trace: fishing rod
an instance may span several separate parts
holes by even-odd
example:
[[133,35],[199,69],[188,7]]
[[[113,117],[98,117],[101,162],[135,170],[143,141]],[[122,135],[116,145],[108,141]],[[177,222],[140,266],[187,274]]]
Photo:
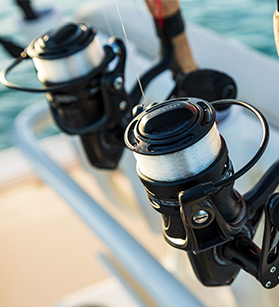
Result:
[[179,1],[177,0],[172,1],[162,0],[144,0],[150,12],[153,17],[156,29],[157,34],[160,39],[161,43],[161,52],[163,53],[165,49],[173,49],[174,54],[173,55],[172,71],[175,72],[176,69],[178,73],[181,71],[188,72],[194,71],[197,69],[197,65],[193,56],[187,36],[185,34],[185,25],[182,16]]

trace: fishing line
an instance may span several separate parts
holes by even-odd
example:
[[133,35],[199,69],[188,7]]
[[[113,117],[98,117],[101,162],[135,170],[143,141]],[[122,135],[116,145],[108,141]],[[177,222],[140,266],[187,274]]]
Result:
[[208,134],[199,141],[191,146],[180,151],[161,155],[145,155],[134,152],[134,155],[137,161],[137,167],[140,172],[153,180],[168,182],[189,178],[198,174],[203,170],[210,166],[217,157],[221,148],[221,139],[218,132],[216,124],[215,124],[208,133]]
[[109,20],[104,8],[104,5],[101,5],[101,8],[104,19],[108,30],[111,37],[115,37],[115,35],[113,33],[112,28],[110,24]]
[[124,35],[130,55],[134,68],[137,79],[141,92],[142,96],[144,100],[145,104],[147,104],[147,102],[143,89],[139,76],[136,65],[132,52],[127,35],[123,21],[121,15],[117,1],[118,0],[114,0],[115,5],[117,10],[120,21]]

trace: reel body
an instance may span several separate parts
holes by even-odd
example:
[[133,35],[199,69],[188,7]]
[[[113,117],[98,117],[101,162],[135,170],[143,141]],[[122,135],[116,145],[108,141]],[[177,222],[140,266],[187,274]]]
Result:
[[278,169],[278,165],[274,165],[264,178],[260,180],[259,184],[247,194],[242,197],[234,188],[234,181],[242,175],[256,163],[266,148],[269,134],[267,123],[260,112],[248,104],[234,100],[222,101],[225,108],[231,103],[239,104],[252,111],[261,120],[264,130],[263,138],[260,148],[252,159],[241,169],[235,173],[228,154],[228,150],[224,139],[220,136],[216,127],[214,106],[220,106],[221,102],[213,102],[213,106],[202,99],[192,98],[182,98],[165,101],[159,104],[155,103],[136,116],[126,129],[125,136],[126,145],[132,150],[137,161],[137,171],[140,179],[144,186],[152,206],[157,211],[162,214],[163,223],[163,234],[167,242],[173,247],[184,250],[188,253],[194,271],[198,279],[206,286],[219,286],[231,284],[241,268],[254,276],[267,288],[277,286],[278,280],[266,281],[270,264],[279,262],[277,249],[278,241],[275,241],[276,234],[270,234],[271,224],[270,214],[266,213],[267,230],[265,235],[271,243],[264,242],[262,252],[252,241],[269,194],[274,190],[279,181],[278,174],[275,183],[268,185],[268,181],[274,179],[274,172]]
[[[239,195],[233,188],[233,183],[220,189],[216,194],[209,198],[188,200],[179,193],[190,189],[201,183],[211,181],[215,182],[233,175],[233,167],[228,155],[227,147],[223,138],[218,133],[215,122],[215,112],[212,106],[203,100],[195,98],[180,98],[164,102],[147,109],[135,118],[126,130],[125,140],[128,147],[133,150],[137,161],[138,174],[147,192],[151,204],[155,210],[162,214],[163,224],[163,234],[167,242],[174,247],[184,250],[189,253],[192,264],[197,270],[202,269],[202,274],[199,274],[204,283],[212,284],[213,276],[204,277],[210,270],[204,270],[198,263],[212,267],[215,262],[200,260],[201,255],[206,253],[208,259],[215,247],[231,240],[233,236],[240,232],[246,220],[247,211],[244,203]],[[226,282],[232,274],[236,275],[239,270],[238,266],[232,265],[227,268],[229,273],[222,271],[222,283]]]
[[[94,29],[89,29],[82,25],[68,24],[61,28],[34,40],[28,48],[27,53],[31,56],[38,71],[38,77],[44,84],[47,90],[48,86],[59,85],[77,78],[84,78],[83,82],[76,85],[70,85],[66,88],[61,90],[48,92],[46,96],[49,102],[53,116],[60,129],[69,134],[76,134],[80,135],[83,147],[91,164],[99,168],[114,169],[117,165],[123,151],[124,146],[121,138],[130,115],[129,99],[124,88],[124,70],[126,53],[124,45],[120,40],[113,41],[117,52],[102,70],[94,74],[95,69],[100,66],[105,57],[108,57],[100,45]],[[116,66],[113,71],[108,70],[108,65],[114,56],[118,57]],[[58,65],[61,76],[53,73],[53,68]]]
[[[54,119],[59,128],[67,134],[80,136],[83,147],[90,162],[93,166],[104,169],[114,169],[117,165],[124,148],[123,136],[124,130],[131,118],[132,103],[124,88],[124,73],[126,54],[125,46],[121,40],[117,39],[111,40],[111,44],[102,47],[99,42],[96,31],[92,28],[88,28],[83,24],[70,23],[52,30],[33,40],[16,64],[20,63],[21,59],[31,58],[37,71],[38,79],[44,84],[44,89],[21,88],[10,84],[10,87],[20,90],[35,92],[45,92]],[[114,68],[110,69],[109,65],[115,59]],[[14,66],[5,71],[4,76]]]

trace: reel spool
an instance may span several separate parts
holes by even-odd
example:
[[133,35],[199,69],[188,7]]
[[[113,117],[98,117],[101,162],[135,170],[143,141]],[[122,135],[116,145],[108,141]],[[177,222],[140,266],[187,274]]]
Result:
[[[18,59],[1,73],[1,80],[4,85],[13,89],[31,92],[45,92],[54,120],[61,130],[70,135],[80,135],[84,149],[91,164],[99,168],[112,169],[116,167],[121,156],[124,146],[123,138],[124,130],[131,117],[131,104],[124,88],[124,72],[126,52],[123,42],[117,39],[111,41],[111,45],[101,46],[95,29],[87,27],[83,24],[69,23],[35,38]],[[37,72],[38,79],[42,82],[45,88],[26,88],[11,83],[6,79],[8,72],[25,59],[32,59]],[[116,66],[111,71],[108,66],[116,58]]]
[[33,40],[27,48],[27,55],[32,58],[35,67],[37,71],[38,78],[42,83],[51,84],[61,83],[85,76],[91,71],[100,65],[104,57],[104,52],[101,46],[95,30],[87,28],[86,25],[70,23],[56,29],[48,32],[41,36]]
[[[245,235],[252,239],[254,231],[249,222],[249,211],[246,203],[242,196],[233,188],[234,181],[241,176],[255,164],[263,153],[267,145],[269,135],[267,122],[259,111],[246,103],[234,100],[214,101],[213,106],[206,101],[201,99],[193,98],[180,98],[153,104],[145,109],[138,107],[134,113],[138,114],[129,125],[125,132],[125,142],[128,148],[132,150],[137,161],[137,173],[144,186],[152,206],[157,211],[162,214],[163,222],[163,234],[167,242],[174,247],[184,250],[188,253],[194,270],[197,276],[204,285],[213,286],[230,284],[236,276],[240,268],[237,264],[229,261],[222,265],[217,252],[218,248],[232,241],[240,234]],[[214,106],[237,104],[248,109],[258,116],[263,126],[264,132],[262,142],[259,149],[252,159],[235,174],[229,157],[226,143],[216,128]]]

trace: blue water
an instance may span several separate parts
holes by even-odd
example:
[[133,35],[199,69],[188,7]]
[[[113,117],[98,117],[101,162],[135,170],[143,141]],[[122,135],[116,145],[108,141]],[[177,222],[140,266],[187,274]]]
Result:
[[[196,23],[216,31],[228,38],[235,39],[260,51],[273,57],[277,57],[276,50],[274,45],[273,34],[272,16],[276,6],[275,0],[192,0],[180,0],[181,8],[186,22]],[[0,150],[8,147],[13,146],[12,129],[14,119],[19,112],[27,106],[35,102],[40,101],[45,103],[43,94],[32,94],[12,91],[0,85]],[[20,16],[20,11],[14,4],[13,0],[1,0],[0,21],[0,36],[7,36],[22,45],[26,45],[25,41],[16,25],[16,21]],[[65,20],[73,20],[76,11],[79,5],[86,1],[70,0],[61,0],[57,1],[51,0],[33,0],[34,5],[38,8],[54,6],[58,4],[63,11]],[[27,85],[34,83],[35,75],[31,65],[24,65],[18,68],[18,72],[13,80]],[[11,59],[0,46],[0,68],[7,64]],[[135,0],[141,4],[143,1],[139,0]],[[54,133],[53,130],[47,133]]]

